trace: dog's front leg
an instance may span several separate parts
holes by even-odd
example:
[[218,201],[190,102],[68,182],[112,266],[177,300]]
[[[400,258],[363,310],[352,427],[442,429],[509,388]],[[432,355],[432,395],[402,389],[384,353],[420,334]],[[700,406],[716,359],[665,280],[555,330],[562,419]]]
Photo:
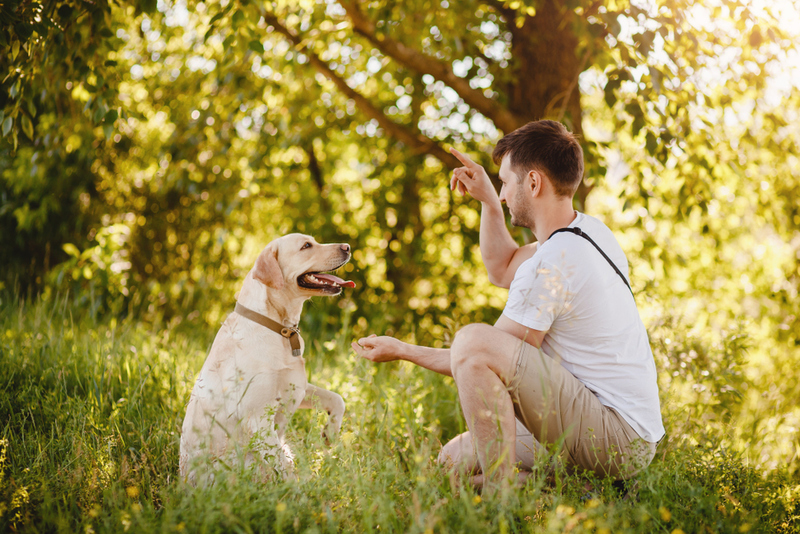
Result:
[[328,443],[335,439],[338,435],[341,427],[343,416],[345,412],[345,404],[341,396],[338,394],[310,384],[308,384],[306,388],[305,396],[299,407],[302,408],[311,408],[318,407],[325,410],[329,414],[329,418],[323,433],[323,435]]

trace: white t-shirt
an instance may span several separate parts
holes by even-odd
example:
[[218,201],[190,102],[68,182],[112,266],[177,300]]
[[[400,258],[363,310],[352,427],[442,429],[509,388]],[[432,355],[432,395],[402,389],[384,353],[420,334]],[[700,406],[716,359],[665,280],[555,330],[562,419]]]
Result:
[[[563,232],[554,235],[539,247],[535,254],[519,266],[510,287],[508,301],[503,313],[508,318],[526,327],[546,332],[541,347],[544,353],[554,358],[596,395],[602,404],[614,408],[642,438],[650,442],[657,442],[665,433],[661,416],[655,365],[646,330],[641,320],[632,294],[621,278],[591,243],[581,236]],[[578,227],[599,246],[627,278],[629,263],[610,229],[597,219],[578,212],[570,227]]]

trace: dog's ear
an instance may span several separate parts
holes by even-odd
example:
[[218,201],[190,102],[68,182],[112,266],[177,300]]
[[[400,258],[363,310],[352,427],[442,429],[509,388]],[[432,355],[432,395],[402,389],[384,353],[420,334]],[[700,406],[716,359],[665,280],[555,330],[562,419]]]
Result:
[[284,285],[283,275],[278,262],[277,255],[277,247],[266,247],[259,255],[255,263],[253,273],[253,277],[267,286],[279,290],[283,289]]

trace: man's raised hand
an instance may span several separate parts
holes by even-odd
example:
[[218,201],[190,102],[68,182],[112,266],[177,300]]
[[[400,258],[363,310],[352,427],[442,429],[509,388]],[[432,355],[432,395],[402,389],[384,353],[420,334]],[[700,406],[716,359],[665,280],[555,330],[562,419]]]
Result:
[[457,186],[462,195],[468,193],[481,202],[490,202],[497,199],[498,197],[489,177],[483,167],[473,161],[466,155],[461,153],[452,147],[450,151],[463,165],[463,167],[456,168],[453,172],[450,182],[450,187],[453,191]]

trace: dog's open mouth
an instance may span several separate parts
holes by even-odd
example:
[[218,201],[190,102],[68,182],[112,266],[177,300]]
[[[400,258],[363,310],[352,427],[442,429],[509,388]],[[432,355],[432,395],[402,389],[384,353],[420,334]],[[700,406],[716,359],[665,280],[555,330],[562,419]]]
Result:
[[330,273],[312,272],[302,274],[298,279],[298,286],[312,290],[320,291],[324,293],[337,294],[341,292],[343,287],[347,287],[354,288],[356,284],[352,281],[346,281]]

